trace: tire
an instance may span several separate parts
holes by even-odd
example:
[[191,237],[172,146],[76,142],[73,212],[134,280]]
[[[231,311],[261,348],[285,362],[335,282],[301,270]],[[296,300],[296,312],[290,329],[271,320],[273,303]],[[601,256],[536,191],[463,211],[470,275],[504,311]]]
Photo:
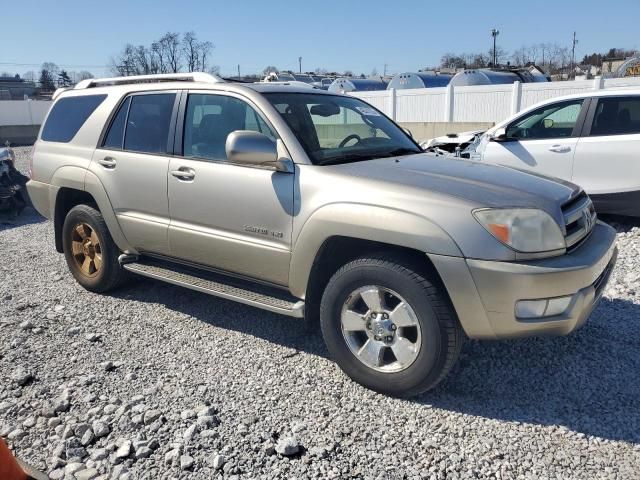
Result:
[[[447,296],[433,280],[410,266],[411,262],[400,257],[389,259],[379,255],[354,260],[341,268],[332,276],[324,291],[320,307],[320,321],[323,337],[332,358],[345,373],[355,381],[372,390],[394,396],[413,396],[433,388],[448,374],[458,358],[463,340],[463,333],[454,310]],[[371,308],[370,304],[382,297],[379,307]],[[363,333],[359,323],[362,318],[364,325]],[[376,310],[388,313],[370,314]],[[382,348],[376,351],[381,342]]]
[[99,211],[89,205],[77,205],[68,212],[63,225],[62,234],[63,251],[70,271],[78,283],[86,289],[93,292],[103,293],[113,289],[120,285],[126,277],[126,272],[119,266],[118,259],[120,252],[109,232],[103,217]]

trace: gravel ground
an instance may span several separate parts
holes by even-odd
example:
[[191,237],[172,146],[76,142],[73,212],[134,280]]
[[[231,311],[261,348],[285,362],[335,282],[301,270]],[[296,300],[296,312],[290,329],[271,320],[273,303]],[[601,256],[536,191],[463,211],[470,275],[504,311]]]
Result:
[[[467,341],[457,367],[437,389],[412,400],[399,400],[372,393],[348,380],[330,360],[318,334],[310,334],[302,322],[154,281],[140,279],[111,295],[95,295],[80,288],[68,273],[63,257],[54,251],[52,226],[30,209],[16,220],[0,223],[0,432],[19,456],[57,479],[126,478],[248,478],[483,479],[627,479],[640,478],[640,283],[640,228],[619,224],[620,261],[602,302],[584,327],[568,337],[496,342]],[[24,170],[29,148],[18,149],[19,167]]]

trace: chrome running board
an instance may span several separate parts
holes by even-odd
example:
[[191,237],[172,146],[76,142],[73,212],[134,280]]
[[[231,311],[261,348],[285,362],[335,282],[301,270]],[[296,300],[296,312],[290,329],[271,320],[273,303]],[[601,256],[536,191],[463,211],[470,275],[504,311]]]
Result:
[[234,278],[194,268],[189,268],[170,262],[161,262],[146,259],[142,261],[121,262],[122,267],[130,272],[194,290],[214,296],[296,318],[304,318],[304,301],[298,299],[283,291],[257,284],[246,282],[241,282]]

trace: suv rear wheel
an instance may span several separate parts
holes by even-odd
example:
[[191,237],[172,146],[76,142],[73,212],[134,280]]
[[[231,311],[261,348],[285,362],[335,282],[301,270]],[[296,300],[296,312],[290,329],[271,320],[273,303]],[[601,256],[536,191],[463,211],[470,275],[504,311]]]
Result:
[[113,241],[105,222],[99,211],[87,205],[77,205],[70,210],[65,219],[62,232],[63,248],[67,264],[76,281],[86,289],[95,292],[106,292],[118,286],[125,277],[125,272],[118,263],[119,250]]
[[400,258],[391,262],[382,257],[372,256],[351,261],[332,276],[324,292],[320,309],[320,319],[324,339],[331,356],[345,373],[365,387],[386,394],[409,396],[431,389],[443,379],[455,363],[461,348],[463,336],[458,320],[446,296],[434,282],[411,267],[409,262]]

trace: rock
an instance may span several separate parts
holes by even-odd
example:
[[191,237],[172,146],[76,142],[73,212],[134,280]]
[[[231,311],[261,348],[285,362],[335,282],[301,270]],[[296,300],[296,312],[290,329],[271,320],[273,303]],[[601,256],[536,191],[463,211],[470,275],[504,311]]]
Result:
[[31,428],[36,425],[37,421],[36,417],[34,416],[29,416],[22,424],[23,426],[27,428]]
[[279,454],[285,456],[291,456],[297,454],[300,450],[300,446],[298,441],[293,437],[286,437],[279,439],[275,447],[275,451]]
[[136,449],[134,454],[134,458],[139,459],[146,458],[150,457],[153,452],[149,447],[145,446],[141,446],[140,448]]
[[185,410],[181,412],[180,417],[184,420],[186,420],[196,418],[196,412],[192,410]]
[[61,425],[62,421],[61,419],[57,417],[52,417],[54,418],[50,418],[47,422],[48,427],[50,428],[54,428],[58,426],[59,425]]
[[13,430],[8,434],[7,438],[12,441],[18,441],[25,437],[28,434],[23,430],[18,428],[14,430]]
[[118,409],[117,405],[109,404],[103,408],[103,413],[106,415],[110,415],[117,411]]
[[81,333],[81,329],[79,326],[75,326],[67,329],[66,334],[70,336],[79,335],[77,334]]
[[49,472],[49,479],[52,480],[62,480],[65,476],[65,470],[61,468],[59,468]]
[[161,412],[159,410],[155,410],[151,409],[153,410],[147,410],[144,414],[144,415],[143,419],[144,425],[148,425],[152,423],[156,420],[161,416]]
[[78,480],[92,480],[96,478],[99,474],[99,472],[94,468],[86,468],[88,469],[81,470],[75,473],[75,478]]
[[12,372],[11,376],[11,380],[20,386],[24,386],[30,383],[34,378],[33,374],[22,367],[18,367]]
[[129,456],[131,452],[132,445],[131,441],[128,441],[128,440],[123,442],[117,450],[115,454],[116,458],[123,459]]
[[102,337],[102,335],[97,333],[89,333],[85,335],[85,339],[88,341],[93,343],[101,341]]
[[90,455],[90,458],[95,461],[105,460],[108,456],[108,451],[104,448],[94,450]]
[[192,439],[196,432],[197,426],[194,424],[187,428],[183,434],[183,439],[184,437],[185,441],[189,441]]
[[80,439],[81,442],[83,446],[86,446],[90,444],[94,441],[95,437],[93,432],[91,429],[87,429],[84,433]]
[[176,448],[169,451],[165,454],[165,463],[168,464],[172,464],[172,465],[177,463],[180,457],[180,453],[179,449]]
[[182,471],[187,470],[191,468],[194,464],[194,460],[191,456],[187,455],[184,455],[180,456],[180,467]]
[[84,464],[79,462],[73,462],[67,464],[64,469],[65,473],[65,475],[72,475],[81,470],[84,469]]
[[75,428],[69,425],[66,425],[64,428],[61,436],[63,440],[69,439],[75,435],[74,429]]
[[217,412],[215,408],[210,406],[204,406],[198,410],[197,415],[199,417],[214,417]]
[[30,330],[35,327],[34,326],[33,322],[30,320],[25,320],[19,324],[19,328],[23,330]]
[[96,438],[101,438],[107,436],[110,432],[110,428],[108,424],[102,421],[94,421],[92,425],[93,433],[94,434]]
[[52,406],[53,412],[58,413],[62,413],[68,411],[70,407],[70,395],[69,391],[65,389],[60,396],[53,400]]
[[115,370],[116,368],[113,362],[111,361],[101,362],[100,367],[105,371],[110,372]]
[[217,470],[221,469],[224,466],[226,462],[225,456],[221,454],[217,454],[214,458],[213,461],[213,468]]
[[86,450],[77,437],[72,437],[67,440],[65,444],[66,448],[66,457],[69,462],[75,459],[80,460],[88,455],[87,454]]
[[134,373],[129,373],[125,375],[125,380],[127,381],[131,381],[137,379],[137,375]]
[[197,419],[197,424],[199,428],[204,429],[211,427],[216,426],[219,424],[219,420],[215,417],[211,416],[199,416]]
[[65,308],[64,305],[59,304],[54,306],[54,311],[56,312],[60,312]]

